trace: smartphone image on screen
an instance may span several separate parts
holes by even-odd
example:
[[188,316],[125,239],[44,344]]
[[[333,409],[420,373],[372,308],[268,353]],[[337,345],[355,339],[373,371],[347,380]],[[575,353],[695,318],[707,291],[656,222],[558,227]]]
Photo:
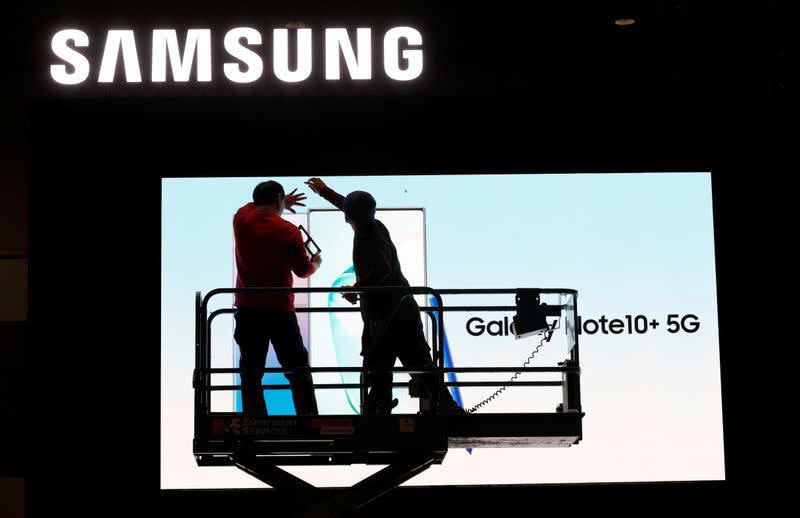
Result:
[[[339,210],[310,209],[307,214],[283,214],[283,218],[299,227],[310,257],[320,252],[322,244],[326,250],[325,264],[321,270],[307,279],[293,278],[293,287],[341,287],[355,284],[356,278],[352,263],[352,247],[353,231],[343,220]],[[363,323],[359,312],[308,313],[298,310],[296,314],[304,344],[308,350],[311,365],[319,367],[361,367],[363,359],[360,354]],[[396,247],[404,275],[412,286],[427,286],[425,228],[425,214],[423,208],[402,208],[398,209],[379,209],[376,215],[386,226]],[[316,396],[321,414],[360,414],[360,394],[358,389],[318,390]],[[295,293],[295,307],[354,307],[338,293]],[[296,415],[291,390],[282,390],[263,390],[269,415]],[[359,383],[359,373],[314,374],[314,383]],[[417,402],[409,398],[407,390],[395,389],[394,394],[401,402],[395,413],[415,413]],[[264,373],[263,384],[288,386],[288,381],[282,373]],[[265,368],[281,368],[273,350],[270,346]],[[241,391],[233,391],[235,412],[242,411]],[[444,342],[446,367],[454,367],[449,344]],[[233,341],[233,365],[238,367],[240,354],[238,345]],[[426,336],[430,340],[428,316],[421,313]],[[431,304],[423,294],[414,297],[420,306]],[[460,404],[461,396],[458,387],[451,387],[454,397]],[[408,379],[408,375],[394,375],[398,382]],[[450,372],[448,381],[456,381],[456,375]],[[240,376],[236,373],[233,383],[240,384]],[[310,231],[312,225],[317,239],[311,238]],[[233,259],[234,278],[237,270]]]
[[[363,323],[360,313],[346,312],[312,313],[310,320],[310,332],[314,347],[310,356],[312,365],[331,367],[361,367],[363,358],[360,354]],[[356,278],[352,261],[353,231],[343,219],[340,210],[310,209],[308,213],[309,229],[313,231],[319,243],[326,251],[324,267],[310,278],[310,287],[340,287],[354,285]],[[427,286],[427,266],[425,234],[425,212],[423,208],[387,208],[377,210],[376,218],[386,226],[395,245],[403,273],[411,286]],[[317,400],[321,414],[360,414],[360,389],[354,389],[317,391]],[[313,307],[354,307],[343,298],[341,293],[313,293],[309,300]],[[397,389],[393,392],[400,402],[394,413],[417,413],[418,401],[408,398],[408,389]],[[338,373],[325,379],[330,383],[359,383],[359,372]],[[430,342],[429,317],[421,312],[426,336]],[[427,306],[425,295],[416,295],[418,306]],[[401,382],[409,378],[406,374],[394,374],[395,382]]]

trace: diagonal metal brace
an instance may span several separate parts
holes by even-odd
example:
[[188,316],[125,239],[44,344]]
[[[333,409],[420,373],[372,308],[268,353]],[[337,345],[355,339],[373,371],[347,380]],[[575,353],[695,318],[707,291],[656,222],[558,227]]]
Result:
[[237,454],[230,456],[237,467],[298,502],[306,510],[298,515],[304,517],[327,516],[338,516],[356,510],[386,493],[392,489],[426,470],[435,462],[436,457],[429,455],[413,455],[400,462],[391,464],[370,476],[350,487],[336,492],[333,496],[325,497],[325,493],[320,489],[274,465],[274,459],[259,458],[251,454]]
[[321,498],[322,491],[318,488],[276,466],[272,460],[257,457],[249,454],[245,455],[238,454],[231,457],[237,467],[247,473],[277,490],[298,501],[305,502]]
[[434,463],[436,457],[429,455],[417,455],[409,457],[403,461],[391,464],[347,489],[309,508],[299,516],[303,518],[319,516],[338,516],[360,508],[388,492],[392,489],[426,470]]

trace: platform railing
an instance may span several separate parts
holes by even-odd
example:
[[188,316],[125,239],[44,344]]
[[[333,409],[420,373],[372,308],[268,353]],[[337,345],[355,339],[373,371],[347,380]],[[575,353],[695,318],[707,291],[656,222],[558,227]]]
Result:
[[[507,385],[508,381],[465,381],[445,382],[444,377],[446,373],[562,373],[562,381],[513,381],[514,386],[560,386],[564,387],[562,411],[580,412],[579,363],[578,336],[573,337],[574,344],[569,351],[570,357],[555,367],[470,367],[444,368],[444,312],[455,311],[514,311],[518,307],[505,305],[464,305],[444,306],[442,295],[484,295],[516,294],[518,289],[435,289],[427,287],[266,288],[221,288],[212,290],[203,297],[200,292],[196,293],[195,302],[196,310],[195,347],[196,353],[193,386],[195,390],[195,423],[199,430],[203,419],[211,414],[211,392],[236,390],[240,389],[242,385],[212,385],[211,374],[241,373],[244,369],[238,368],[211,368],[211,324],[218,315],[235,312],[236,308],[224,308],[209,312],[209,303],[213,297],[223,294],[344,293],[374,294],[391,293],[404,295],[396,303],[392,310],[392,317],[406,298],[415,295],[430,295],[436,302],[437,306],[421,306],[420,311],[427,313],[431,319],[433,330],[431,344],[434,366],[430,368],[416,368],[368,369],[361,367],[343,367],[261,368],[261,373],[302,373],[360,372],[361,378],[360,383],[323,383],[314,385],[314,389],[336,389],[359,388],[362,402],[366,400],[367,387],[363,377],[368,373],[381,373],[436,374],[439,383],[445,386],[484,387]],[[551,311],[567,309],[575,322],[577,314],[577,290],[552,288],[535,290],[542,294],[563,294],[572,296],[573,303],[569,308],[550,306]],[[296,312],[316,313],[321,312],[360,312],[358,307],[307,307],[296,308]],[[289,390],[291,386],[283,384],[262,384],[262,390]],[[441,412],[438,390],[435,395],[434,408],[436,412]],[[409,382],[393,382],[392,387],[407,387]],[[384,328],[374,339],[370,347],[382,339]]]

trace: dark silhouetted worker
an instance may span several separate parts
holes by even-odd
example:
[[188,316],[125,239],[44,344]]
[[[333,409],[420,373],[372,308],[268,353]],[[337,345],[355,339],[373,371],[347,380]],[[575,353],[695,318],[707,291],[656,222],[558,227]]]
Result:
[[[429,346],[424,336],[419,307],[412,296],[406,297],[392,317],[393,309],[404,294],[382,293],[378,294],[362,294],[360,298],[361,313],[364,324],[362,343],[363,366],[368,369],[391,369],[398,358],[406,368],[424,368],[433,367]],[[344,197],[331,189],[319,178],[311,178],[306,183],[312,190],[344,212],[345,219],[354,230],[353,251],[353,263],[356,279],[355,287],[382,287],[389,286],[408,287],[409,283],[402,273],[396,249],[384,224],[375,218],[376,202],[368,192],[354,191]],[[392,372],[368,374],[364,380],[370,389],[362,408],[363,414],[389,414],[398,401],[392,399]],[[435,374],[421,375],[411,375],[419,379],[431,398],[439,386],[442,408],[449,412],[460,413],[465,412],[455,402],[447,389],[438,382]],[[347,293],[343,296],[354,305],[359,298],[356,293]]]
[[[285,208],[294,213],[293,205],[302,205],[305,194],[295,194],[296,189],[286,196],[282,186],[273,180],[257,184],[253,192],[253,201],[240,208],[233,218],[237,271],[237,287],[293,287],[292,271],[300,278],[308,277],[320,268],[321,260],[319,253],[309,260],[300,230],[296,226],[280,217]],[[263,373],[257,370],[264,368],[270,340],[281,365],[288,369],[309,366],[308,353],[304,346],[295,313],[293,293],[279,294],[239,294],[235,298],[237,309],[235,316],[236,325],[234,337],[241,351],[240,368],[244,369],[241,374],[243,412],[249,415],[268,415],[261,384]],[[318,415],[318,409],[310,373],[289,373],[285,374],[290,384],[297,415]]]

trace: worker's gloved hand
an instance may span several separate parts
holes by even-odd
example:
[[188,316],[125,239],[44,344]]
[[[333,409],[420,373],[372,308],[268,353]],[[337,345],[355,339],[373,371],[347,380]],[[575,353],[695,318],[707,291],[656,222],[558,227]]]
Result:
[[[357,293],[349,292],[342,293],[342,295],[345,299],[352,304],[356,304],[357,303],[359,298],[359,294]],[[344,288],[353,287],[348,285],[349,286],[341,286]]]

